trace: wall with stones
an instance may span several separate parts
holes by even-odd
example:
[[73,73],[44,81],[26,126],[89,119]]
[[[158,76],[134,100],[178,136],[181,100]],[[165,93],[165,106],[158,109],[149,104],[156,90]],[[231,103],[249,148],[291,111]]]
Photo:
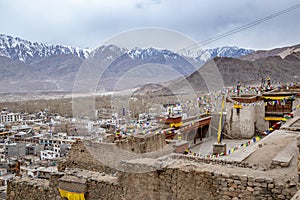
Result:
[[21,178],[17,177],[13,180],[8,182],[7,189],[7,200],[22,200],[26,199],[35,200],[46,200],[50,199],[57,200],[62,200],[57,189],[50,186],[48,180],[43,179],[25,178]]
[[[35,200],[64,200],[60,196],[58,188],[59,188],[59,179],[63,174],[53,174],[49,181],[44,179],[30,178],[20,178],[18,177],[12,181],[8,183],[7,194],[7,200],[22,200],[26,199]],[[85,199],[90,200],[122,199],[124,195],[123,189],[118,182],[112,180],[111,181],[112,177],[100,175],[100,173],[96,173],[96,176],[88,175],[91,177],[85,177],[86,181],[86,190],[84,193]],[[101,177],[100,180],[97,176]]]
[[205,170],[194,169],[191,167],[181,169],[179,168],[169,168],[146,173],[122,173],[120,177],[121,185],[124,187],[126,199],[201,199],[205,200],[210,199],[244,199],[248,200],[259,199],[290,199],[297,191],[296,184],[287,184],[277,183],[272,179],[261,177],[256,177],[245,175],[233,175]]
[[117,140],[114,142],[118,145],[117,146],[125,150],[130,151],[137,153],[145,153],[155,151],[163,148],[166,144],[165,139],[165,135],[163,134],[146,134],[148,135],[144,135],[128,136],[127,138],[119,140]]
[[123,188],[118,183],[107,181],[101,181],[93,179],[88,179],[87,182],[87,191],[85,194],[85,199],[88,200],[99,200],[104,199],[102,200],[111,199],[122,199],[124,196],[123,192]]
[[71,149],[67,156],[67,158],[63,160],[58,163],[58,171],[62,171],[66,168],[79,168],[94,171],[101,171],[105,170],[105,168],[102,163],[101,163],[96,159],[93,156],[89,151],[84,144],[84,142],[80,140],[76,140],[75,144],[74,142]]
[[[67,168],[77,168],[94,171],[104,171],[108,173],[113,173],[117,170],[122,170],[121,162],[125,160],[130,160],[140,158],[156,158],[172,153],[173,149],[172,145],[165,145],[164,134],[156,135],[154,137],[148,138],[150,141],[149,143],[154,145],[148,149],[152,148],[155,149],[162,145],[158,150],[145,153],[138,153],[128,150],[121,148],[115,143],[98,143],[90,141],[83,141],[77,140],[72,146],[67,158],[58,163],[58,170],[62,171]],[[152,138],[155,139],[151,142]],[[125,147],[128,144],[124,144]],[[138,146],[138,142],[134,141],[136,142]],[[155,142],[158,144],[154,144]]]
[[[204,167],[191,162],[185,161],[180,164],[141,173],[118,172],[117,177],[112,176],[90,171],[85,174],[84,170],[79,170],[76,176],[79,175],[86,180],[86,189],[85,196],[86,200],[115,199],[115,200],[128,199],[145,199],[149,200],[154,199],[197,199],[201,200],[214,199],[234,200],[241,199],[245,200],[262,199],[272,200],[273,199],[290,199],[297,191],[296,182],[291,181],[287,182],[283,182],[262,176],[258,176],[235,174],[227,172],[226,173],[212,169],[208,165]],[[63,173],[51,175],[50,181],[39,179],[16,178],[8,184],[8,190],[7,194],[9,200],[28,199],[37,199],[41,200],[52,199],[60,199],[57,188],[59,179]],[[75,175],[77,173],[71,172],[69,174]]]

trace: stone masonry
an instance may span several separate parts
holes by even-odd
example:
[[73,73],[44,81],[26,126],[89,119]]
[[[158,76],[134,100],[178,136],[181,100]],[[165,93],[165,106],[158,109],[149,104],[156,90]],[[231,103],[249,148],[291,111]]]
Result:
[[69,175],[84,179],[86,186],[85,198],[88,200],[111,199],[185,199],[235,199],[244,199],[248,200],[257,199],[289,199],[297,192],[296,181],[292,179],[286,180],[280,180],[280,177],[269,178],[268,173],[261,171],[256,171],[246,166],[238,168],[234,167],[222,166],[223,174],[220,169],[220,165],[213,164],[213,165],[195,161],[192,157],[186,156],[185,159],[173,159],[169,157],[166,165],[156,170],[139,173],[119,172],[115,175],[111,175],[79,169],[67,170],[62,173],[51,175],[56,178],[51,178],[49,182],[42,180],[33,182],[24,178],[18,178],[8,184],[8,199],[48,199],[60,199],[58,193],[59,177]]

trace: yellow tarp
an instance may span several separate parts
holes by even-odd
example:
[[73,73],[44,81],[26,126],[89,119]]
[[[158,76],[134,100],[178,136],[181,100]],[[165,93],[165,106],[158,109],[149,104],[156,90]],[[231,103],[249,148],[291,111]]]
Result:
[[266,117],[265,120],[268,121],[287,121],[287,119],[286,118],[278,117]]
[[65,190],[59,189],[59,190],[61,197],[64,197],[68,199],[69,200],[85,200],[84,193],[80,193],[70,192]]
[[290,96],[264,96],[263,98],[268,99],[275,100],[279,100],[288,99],[292,97]]

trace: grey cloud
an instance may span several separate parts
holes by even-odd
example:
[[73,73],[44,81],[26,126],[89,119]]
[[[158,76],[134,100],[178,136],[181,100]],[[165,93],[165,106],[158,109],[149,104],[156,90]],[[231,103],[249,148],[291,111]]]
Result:
[[[187,0],[183,1],[179,0],[125,0],[121,1],[113,0],[109,1],[85,0],[46,0],[42,1],[38,0],[0,0],[0,32],[16,36],[34,41],[72,45],[77,45],[83,47],[96,47],[114,35],[134,29],[145,27],[160,27],[170,29],[181,32],[197,41],[202,41],[223,33],[291,6],[300,2],[296,0],[277,1],[271,0],[259,1],[261,0],[245,0],[241,1],[231,0],[224,1],[210,0]],[[295,44],[300,43],[300,39],[296,36],[300,34],[300,28],[298,25],[298,21],[300,14],[299,10],[295,10],[288,13],[246,30],[219,40],[205,47],[210,47],[230,45],[260,49],[266,49],[278,46]]]

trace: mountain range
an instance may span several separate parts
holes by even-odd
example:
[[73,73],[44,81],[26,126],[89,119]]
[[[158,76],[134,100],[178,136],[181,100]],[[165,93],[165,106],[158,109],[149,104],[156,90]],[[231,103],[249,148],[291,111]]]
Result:
[[197,70],[203,63],[216,56],[224,56],[237,57],[245,55],[254,51],[235,47],[224,47],[220,48],[203,50],[204,49],[176,53],[166,49],[146,48],[140,48],[126,49],[118,47],[114,45],[102,46],[93,50],[60,45],[50,45],[43,43],[33,42],[2,34],[0,34],[0,65],[1,93],[20,92],[66,91],[68,92],[72,91],[74,83],[81,67],[90,60],[93,60],[93,74],[102,75],[96,80],[92,80],[99,82],[96,90],[99,89],[111,90],[116,89],[126,89],[153,82],[157,83],[170,81],[180,77],[185,77]]
[[[227,46],[213,49],[185,49],[178,52],[173,52],[167,49],[147,48],[142,48],[138,47],[131,49],[127,49],[112,45],[102,46],[92,50],[60,45],[50,45],[42,43],[32,42],[6,35],[0,33],[0,89],[2,93],[29,92],[71,92],[78,77],[84,77],[84,82],[95,82],[96,88],[89,88],[92,90],[122,90],[152,83],[172,82],[171,84],[179,83],[181,79],[189,80],[200,89],[204,86],[201,81],[196,78],[199,71],[204,70],[208,63],[214,63],[221,73],[226,84],[232,84],[242,77],[245,71],[250,70],[248,76],[252,76],[259,77],[259,73],[252,74],[251,70],[257,70],[267,74],[271,69],[256,68],[259,66],[277,67],[277,62],[282,65],[288,67],[292,64],[297,66],[298,59],[297,54],[299,46],[290,47],[268,51],[257,51],[235,47],[231,47]],[[291,74],[296,69],[292,68]]]
[[84,59],[88,57],[91,51],[92,50],[86,49],[81,49],[77,47],[73,47],[60,45],[49,45],[44,43],[32,42],[15,37],[3,34],[0,34],[0,56],[4,56],[16,61],[20,61],[26,63],[31,63],[53,55],[61,55],[72,54]]
[[[20,61],[26,63],[31,63],[53,55],[69,55],[69,54],[77,56],[80,58],[85,59],[91,56],[93,57],[95,54],[92,49],[83,49],[76,47],[60,45],[50,45],[43,43],[33,42],[8,35],[0,34],[0,56],[4,56],[16,61]],[[231,57],[236,58],[242,56],[247,55],[254,52],[254,50],[241,48],[234,46],[226,46],[210,49],[203,49],[199,48],[189,49],[184,49],[180,50],[177,54],[181,55],[181,56],[194,59],[203,62],[205,62],[215,57]],[[129,50],[122,48],[118,49],[109,49],[113,51],[116,50],[116,51],[120,50],[124,53],[127,52],[133,56],[140,56],[139,58],[156,55],[160,53],[169,53],[166,49],[159,52],[159,50],[154,48],[150,48],[144,49],[144,51],[140,48],[136,48]],[[95,51],[99,50],[99,48],[94,50]],[[104,47],[102,46],[100,49]]]
[[[260,85],[261,79],[271,78],[272,84],[276,85],[283,82],[300,82],[300,51],[292,51],[288,54],[282,57],[282,52],[287,51],[283,47],[283,51],[273,54],[274,50],[264,52],[263,54],[259,53],[250,54],[246,57],[237,58],[221,57],[216,57],[208,61],[200,68],[187,77],[178,79],[169,83],[166,87],[167,91],[159,91],[166,94],[169,90],[173,91],[180,92],[191,90],[191,92],[198,91],[220,91],[224,87],[235,86],[239,81],[244,86],[251,86]],[[266,52],[271,56],[265,57]],[[293,48],[292,46],[287,48]]]

